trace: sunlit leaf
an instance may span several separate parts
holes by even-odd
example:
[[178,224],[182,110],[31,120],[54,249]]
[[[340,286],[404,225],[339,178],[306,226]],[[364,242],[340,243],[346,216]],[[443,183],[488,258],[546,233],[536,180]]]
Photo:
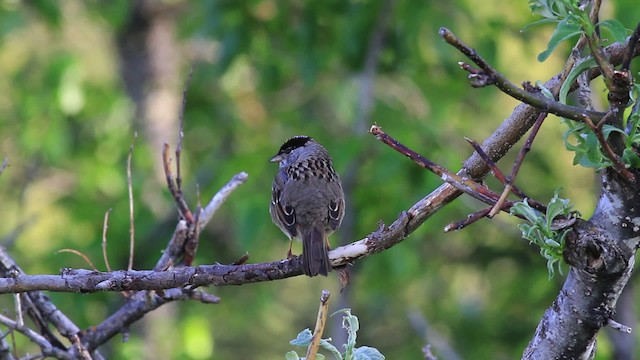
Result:
[[570,39],[579,35],[582,33],[580,26],[577,22],[573,21],[569,18],[566,18],[559,22],[547,45],[547,49],[538,55],[538,62],[544,62],[561,42]]
[[602,28],[607,29],[612,36],[614,41],[620,43],[625,41],[627,36],[627,30],[621,22],[617,20],[613,19],[609,19],[601,22],[598,25]]
[[366,346],[362,346],[355,349],[352,355],[353,360],[384,360],[385,358],[377,349],[370,347]]

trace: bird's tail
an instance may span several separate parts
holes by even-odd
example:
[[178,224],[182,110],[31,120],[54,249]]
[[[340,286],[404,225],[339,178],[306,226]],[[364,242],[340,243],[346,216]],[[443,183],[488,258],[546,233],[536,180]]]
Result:
[[303,250],[302,258],[303,262],[303,271],[306,275],[311,277],[319,274],[325,276],[332,270],[332,267],[328,255],[328,248],[327,235],[325,231],[322,231],[314,227],[308,232],[302,234]]

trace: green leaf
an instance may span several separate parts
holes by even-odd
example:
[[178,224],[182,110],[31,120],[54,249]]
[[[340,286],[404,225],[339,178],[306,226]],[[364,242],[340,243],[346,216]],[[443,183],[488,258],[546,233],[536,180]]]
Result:
[[553,101],[555,101],[555,98],[551,91],[547,88],[546,88],[542,82],[538,80],[536,83],[536,86],[540,89],[542,94],[547,98]]
[[288,360],[300,360],[300,358],[298,354],[294,351],[290,351],[285,354],[285,359]]
[[532,223],[535,223],[542,214],[536,210],[530,207],[526,198],[524,201],[516,203],[511,207],[510,212],[513,214],[521,215],[522,216]]
[[297,337],[289,342],[291,345],[304,347],[309,345],[312,339],[313,335],[309,328],[302,330],[297,336]]
[[612,36],[614,41],[621,43],[625,41],[627,36],[627,30],[621,22],[617,20],[613,19],[609,19],[601,22],[599,24],[600,27],[608,30],[608,31]]
[[547,245],[553,247],[559,247],[561,246],[560,243],[559,243],[553,239],[549,238],[545,238],[545,245]]
[[557,189],[554,194],[547,207],[546,217],[547,227],[551,229],[551,223],[557,216],[562,215],[568,215],[571,207],[569,204],[569,200],[565,199],[559,198]]
[[559,22],[547,45],[547,49],[538,55],[538,62],[544,62],[550,55],[560,43],[573,37],[580,35],[582,31],[578,23],[574,21],[568,17]]
[[339,351],[335,346],[325,339],[321,339],[320,342],[320,347],[331,352],[335,357],[336,359],[341,360],[342,360],[342,356]]
[[640,157],[633,149],[629,148],[625,148],[621,157],[623,162],[631,168],[637,169],[640,168]]
[[386,358],[378,350],[372,347],[363,346],[356,349],[353,353],[352,360],[383,360]]
[[580,74],[589,69],[596,66],[596,62],[594,58],[590,57],[575,65],[572,69],[568,75],[565,81],[562,85],[559,92],[559,101],[564,104],[567,104],[567,97],[570,89],[573,83],[577,78]]
[[519,31],[523,32],[527,31],[532,28],[536,26],[545,24],[549,23],[553,23],[557,22],[557,20],[545,18],[531,23],[526,25]]
[[627,134],[621,129],[615,126],[606,124],[606,125],[603,126],[603,133],[605,137],[605,139],[608,138],[611,132],[617,132],[621,134],[626,138]]

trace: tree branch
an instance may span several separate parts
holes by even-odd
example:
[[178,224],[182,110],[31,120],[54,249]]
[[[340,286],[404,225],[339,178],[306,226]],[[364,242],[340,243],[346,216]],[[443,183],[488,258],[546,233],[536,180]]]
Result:
[[494,85],[506,94],[529,105],[533,106],[542,111],[550,113],[566,118],[578,121],[583,121],[585,114],[595,121],[598,121],[606,114],[601,112],[593,111],[573,106],[563,104],[544,96],[539,90],[534,92],[533,88],[525,89],[517,86],[509,81],[505,76],[498,72],[485,61],[476,51],[465,44],[452,33],[449,29],[442,27],[439,32],[441,37],[448,43],[456,48],[476,64],[480,67],[481,71],[474,69],[466,63],[461,62],[459,63],[462,68],[470,73],[469,78],[473,87],[482,87],[490,85]]

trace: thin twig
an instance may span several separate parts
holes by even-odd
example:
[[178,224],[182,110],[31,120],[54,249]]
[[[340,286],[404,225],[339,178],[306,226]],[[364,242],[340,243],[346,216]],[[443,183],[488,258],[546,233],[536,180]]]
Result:
[[132,172],[131,168],[132,156],[135,144],[137,137],[137,132],[135,132],[133,141],[130,147],[127,160],[127,179],[129,198],[129,215],[130,225],[129,223],[130,242],[129,253],[128,270],[132,270],[133,264],[134,253],[135,243],[135,235],[134,212],[133,185],[132,184]]
[[519,188],[516,192],[515,184],[515,180],[526,155],[531,149],[534,140],[548,114],[545,112],[541,112],[538,116],[524,144],[521,148],[515,160],[509,176],[507,177],[507,181],[501,197],[488,214],[489,217],[493,217],[503,206],[503,204],[507,197],[509,192],[513,191],[518,196],[523,199],[527,198],[529,205],[543,212],[546,212],[546,207],[539,202],[530,198],[520,191]]
[[204,207],[200,216],[200,226],[203,227],[208,223],[216,212],[235,189],[244,183],[245,183],[248,178],[248,174],[244,171],[233,176],[211,199],[208,204]]
[[609,91],[615,91],[615,88],[613,86],[612,81],[614,74],[614,68],[610,62],[609,62],[604,54],[600,45],[600,39],[595,31],[592,35],[587,37],[589,47],[592,55],[597,64],[600,69],[603,76],[605,80],[605,83]]
[[489,167],[491,172],[497,180],[504,184],[507,182],[506,177],[502,171],[498,168],[496,164],[484,151],[479,143],[474,140],[467,137],[463,137],[474,149],[483,160]]
[[187,266],[191,266],[196,254],[199,243],[199,237],[201,228],[200,225],[199,218],[201,215],[201,206],[196,207],[194,222],[190,225],[189,229],[185,243],[184,250],[184,264]]
[[535,122],[530,131],[529,135],[526,140],[523,146],[520,150],[517,156],[511,171],[509,178],[509,183],[514,184],[518,173],[521,166],[524,161],[524,159],[532,147],[533,142],[539,131],[544,121],[549,114],[545,112],[541,112],[538,116]]
[[493,207],[491,209],[487,215],[487,217],[492,218],[499,212],[503,209],[504,204],[513,187],[510,183],[507,183],[504,188],[502,193],[501,193],[500,197]]
[[71,253],[76,255],[82,258],[93,270],[98,271],[98,270],[91,261],[88,256],[81,252],[77,250],[68,248],[64,248],[59,250],[55,252],[56,254],[61,253]]
[[24,325],[23,313],[21,301],[21,294],[12,294],[14,295],[15,303],[15,310],[17,318],[17,323],[20,327]]
[[193,76],[193,66],[191,66],[189,72],[182,94],[182,101],[181,108],[179,114],[179,129],[176,150],[175,149],[176,161],[176,179],[177,189],[181,191],[182,189],[181,161],[181,157],[184,134],[184,113],[186,108],[187,98],[187,92]]
[[440,36],[449,44],[453,46],[479,66],[482,72],[476,70],[470,71],[471,67],[467,64],[463,63],[459,64],[463,69],[470,72],[469,78],[473,87],[479,87],[491,85],[496,86],[505,93],[514,98],[532,106],[560,116],[578,121],[584,121],[583,117],[585,113],[593,119],[598,120],[603,117],[605,113],[593,111],[587,111],[578,107],[566,105],[545,97],[539,92],[533,92],[525,90],[512,83],[503,75],[491,67],[476,51],[465,44],[452,33],[449,29],[442,27],[439,32]]
[[[600,123],[597,125],[593,123],[592,119],[585,115],[584,117],[584,121],[595,134],[602,148],[606,155],[612,163],[614,170],[628,181],[633,183],[635,181],[635,177],[633,173],[628,169],[626,167],[618,155],[616,155],[605,138]],[[604,124],[606,117],[600,122]],[[606,114],[612,114],[611,111]]]
[[443,230],[444,232],[448,232],[462,229],[467,226],[475,222],[488,215],[492,208],[493,207],[486,208],[476,212],[468,215],[464,220],[459,221],[450,223],[445,226]]
[[514,185],[512,181],[510,182],[508,178],[504,174],[491,159],[488,154],[485,153],[480,144],[473,140],[465,137],[465,138],[471,145],[481,158],[486,162],[490,169],[493,175],[505,186],[509,183],[511,183],[512,192],[517,196],[521,198],[527,198],[526,194]]
[[167,186],[173,198],[179,213],[181,217],[187,221],[188,223],[192,223],[194,221],[193,216],[184,198],[182,191],[178,188],[173,176],[170,166],[171,161],[169,155],[169,145],[165,142],[163,149],[163,165]]
[[621,70],[624,71],[628,71],[631,65],[631,61],[633,58],[635,52],[635,48],[640,44],[640,24],[639,22],[630,38],[627,46],[627,50],[624,55]]
[[8,162],[8,158],[5,157],[3,160],[1,165],[0,166],[0,174],[2,174],[2,173],[7,167],[9,163]]
[[369,132],[377,137],[376,138],[402,154],[408,157],[417,164],[429,170],[440,177],[444,181],[452,185],[461,191],[485,203],[492,205],[499,199],[499,195],[483,185],[477,183],[471,179],[451,172],[439,165],[432,162],[399,142],[388,135],[377,125],[372,125]]
[[437,360],[437,357],[432,353],[430,344],[426,344],[422,349],[424,357],[425,360]]
[[38,345],[42,351],[44,355],[54,356],[59,359],[70,359],[69,355],[61,349],[54,348],[48,340],[39,334],[27,327],[19,324],[15,321],[1,314],[0,315],[0,323],[22,334],[26,337],[31,341]]
[[108,258],[107,251],[107,233],[109,216],[112,210],[113,209],[109,209],[105,212],[103,225],[102,242],[102,247],[103,259],[108,272],[112,270],[111,269]]
[[316,323],[314,330],[313,336],[310,344],[307,350],[306,357],[307,360],[315,360],[316,356],[324,330],[328,313],[328,301],[330,296],[330,292],[326,290],[323,290],[321,295],[319,308]]
[[631,334],[632,332],[632,328],[623,324],[619,323],[612,319],[609,319],[608,321],[608,325],[613,329],[624,333]]

